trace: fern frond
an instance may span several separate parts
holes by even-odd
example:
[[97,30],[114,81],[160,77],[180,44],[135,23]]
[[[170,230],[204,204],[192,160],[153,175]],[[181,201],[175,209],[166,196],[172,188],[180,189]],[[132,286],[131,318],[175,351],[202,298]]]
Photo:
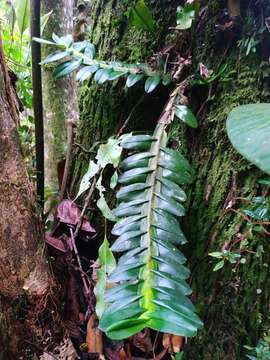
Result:
[[159,331],[184,336],[194,336],[202,324],[195,312],[195,308],[187,296],[191,294],[191,290],[186,280],[189,276],[189,271],[184,265],[187,258],[179,251],[178,246],[185,243],[186,239],[176,218],[184,215],[185,211],[182,202],[186,200],[186,195],[179,185],[192,182],[192,169],[186,159],[176,151],[166,148],[167,138],[164,124],[159,124],[153,135],[140,135],[128,137],[122,143],[123,148],[144,151],[130,156],[122,162],[123,173],[119,178],[119,182],[125,186],[117,193],[120,204],[114,214],[122,219],[114,227],[112,233],[118,237],[112,247],[114,252],[125,252],[120,258],[117,266],[110,276],[109,282],[118,284],[105,292],[105,300],[107,307],[100,321],[100,328],[112,339],[122,339],[133,335],[146,327]]

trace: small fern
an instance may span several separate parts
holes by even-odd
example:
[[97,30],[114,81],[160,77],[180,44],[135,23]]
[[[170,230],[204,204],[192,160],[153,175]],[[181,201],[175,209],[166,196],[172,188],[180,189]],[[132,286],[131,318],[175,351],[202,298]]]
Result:
[[118,237],[112,247],[113,252],[125,252],[120,258],[116,267],[109,277],[109,282],[117,285],[105,292],[105,300],[107,307],[100,320],[100,327],[111,339],[122,339],[133,335],[146,327],[159,331],[184,336],[194,336],[202,324],[195,312],[195,308],[187,296],[192,292],[186,281],[189,276],[189,270],[184,266],[186,259],[182,253],[177,249],[178,245],[184,244],[186,240],[176,218],[184,215],[185,210],[182,204],[186,199],[185,192],[178,186],[192,181],[192,168],[184,157],[174,150],[166,148],[167,137],[165,124],[158,124],[153,135],[137,135],[126,138],[121,144],[124,149],[143,151],[130,156],[122,162],[123,173],[119,178],[119,182],[124,185],[117,194],[120,204],[115,210],[115,216],[122,218],[114,227],[112,233]]

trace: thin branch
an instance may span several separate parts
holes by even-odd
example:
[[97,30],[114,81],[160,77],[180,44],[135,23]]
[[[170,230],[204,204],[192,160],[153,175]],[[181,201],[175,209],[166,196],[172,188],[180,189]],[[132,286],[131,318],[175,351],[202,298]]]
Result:
[[129,122],[132,118],[134,114],[137,109],[141,104],[145,98],[145,94],[144,93],[136,104],[132,109],[129,115],[125,121],[122,126],[118,131],[116,137],[119,137],[123,133],[127,126]]

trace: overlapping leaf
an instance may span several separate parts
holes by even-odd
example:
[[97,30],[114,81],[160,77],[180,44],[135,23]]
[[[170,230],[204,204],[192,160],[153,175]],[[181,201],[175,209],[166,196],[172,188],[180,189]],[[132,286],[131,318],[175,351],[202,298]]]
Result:
[[114,271],[110,275],[109,282],[116,285],[105,292],[106,309],[100,321],[100,328],[110,337],[114,339],[122,339],[133,335],[146,327],[159,331],[184,336],[194,336],[202,324],[195,312],[194,306],[186,296],[192,292],[186,281],[189,276],[189,271],[185,266],[186,259],[177,247],[187,241],[177,221],[177,216],[183,216],[185,212],[182,202],[186,200],[185,192],[181,189],[181,185],[192,181],[192,169],[186,159],[176,151],[166,148],[166,139],[165,125],[159,124],[153,136],[141,135],[131,136],[122,141],[121,146],[129,150],[139,150],[143,152],[133,154],[123,161],[121,165],[124,171],[119,178],[119,182],[124,185],[117,194],[120,204],[114,212],[117,217],[121,218],[114,227],[112,233],[118,237],[111,249],[116,252],[123,252]]

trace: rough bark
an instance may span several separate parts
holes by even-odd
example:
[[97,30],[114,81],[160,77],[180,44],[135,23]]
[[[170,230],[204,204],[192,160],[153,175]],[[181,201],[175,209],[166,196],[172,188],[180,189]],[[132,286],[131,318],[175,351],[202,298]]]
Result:
[[[246,264],[238,266],[234,272],[230,264],[226,264],[220,272],[213,273],[214,261],[207,254],[212,251],[219,251],[227,244],[236,240],[247,232],[247,225],[241,216],[226,209],[231,201],[235,209],[240,210],[243,205],[235,197],[245,197],[250,198],[263,190],[258,187],[257,180],[262,174],[236,154],[228,140],[225,129],[225,121],[230,109],[240,104],[261,101],[269,102],[268,77],[264,70],[259,53],[251,56],[240,55],[236,43],[238,30],[217,30],[225,2],[212,0],[201,5],[207,5],[205,14],[192,32],[191,49],[193,63],[192,74],[197,73],[200,61],[212,70],[226,61],[227,69],[223,77],[210,86],[212,93],[208,93],[209,87],[194,87],[190,93],[191,105],[194,112],[199,112],[199,130],[188,130],[176,124],[171,130],[172,139],[180,140],[182,147],[196,169],[195,181],[189,192],[188,210],[184,225],[186,235],[189,241],[185,251],[189,259],[192,272],[191,282],[194,292],[194,299],[205,324],[204,330],[187,345],[187,359],[210,360],[238,360],[243,358],[243,345],[248,344],[254,345],[265,330],[269,329],[269,276],[268,272],[269,254],[269,239],[260,235],[249,239],[249,250],[255,252],[262,246],[265,251],[257,254],[245,253]],[[153,51],[161,49],[166,43],[170,45],[170,35],[165,39],[170,24],[172,27],[178,1],[148,1],[158,25],[158,30],[154,35],[142,33],[134,29],[128,29],[124,13],[134,2],[124,6],[122,1],[97,0],[93,7],[91,14],[90,38],[98,47],[99,55],[127,61],[144,61]],[[77,142],[88,150],[96,140],[105,138],[114,133],[127,116],[140,97],[143,91],[140,85],[128,92],[122,89],[123,83],[119,82],[98,87],[91,82],[81,89],[81,98],[80,102],[81,120],[78,127]],[[160,87],[152,95],[148,94],[129,124],[129,129],[151,129],[164,103],[164,90]],[[73,188],[78,186],[80,178],[87,168],[90,156],[79,147],[77,151],[77,157],[74,165]],[[239,251],[237,244],[232,250]],[[179,46],[181,54],[181,37]]]
[[34,314],[37,303],[41,305],[40,311],[42,311],[43,300],[48,291],[49,286],[48,275],[48,265],[44,256],[44,249],[42,239],[41,221],[35,204],[36,200],[31,186],[23,160],[17,128],[19,120],[17,102],[14,89],[11,85],[4,59],[0,37],[0,169],[0,261],[0,359],[17,359],[21,356],[26,359],[26,354],[21,352],[25,347],[24,339],[30,339],[36,330],[40,329],[38,324],[31,323],[38,314]]
[[[72,128],[77,120],[77,100],[76,83],[73,75],[67,77],[59,80],[54,80],[52,75],[53,69],[52,65],[43,67],[44,107],[45,146],[45,185],[49,191],[57,192],[59,189],[58,173],[63,173],[64,161],[66,157],[67,145],[72,135]],[[73,16],[74,0],[64,0],[58,1],[50,0],[42,1],[42,14],[52,12],[44,31],[43,37],[50,39],[53,33],[59,36],[68,34],[72,34],[73,28]],[[52,48],[44,46],[42,54],[44,58],[52,52]]]

